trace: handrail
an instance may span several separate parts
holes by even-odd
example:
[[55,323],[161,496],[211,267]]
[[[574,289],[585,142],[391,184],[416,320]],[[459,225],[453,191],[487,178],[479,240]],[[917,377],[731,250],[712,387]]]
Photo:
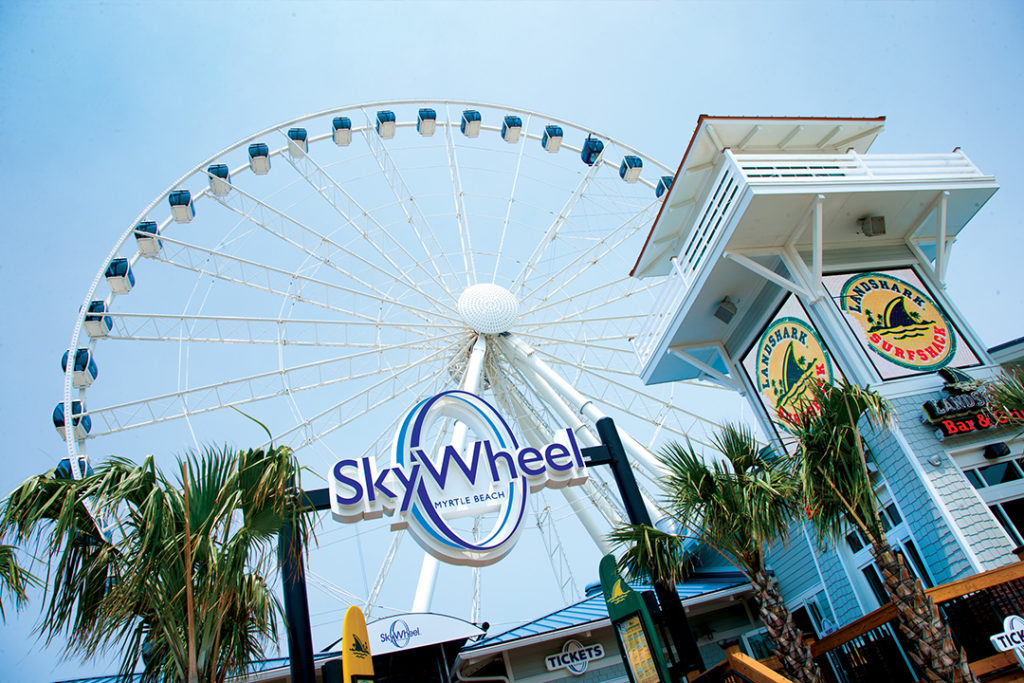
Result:
[[[995,586],[1017,579],[1024,578],[1024,562],[1017,562],[928,589],[924,592],[937,604],[964,595]],[[814,643],[811,648],[812,656],[816,658],[896,618],[896,608],[891,602],[848,624],[839,630]]]
[[754,683],[792,683],[791,679],[785,677],[769,668],[762,663],[741,652],[728,653],[729,664],[732,669]]
[[940,177],[959,178],[982,178],[986,177],[962,151],[945,154],[908,154],[862,155],[852,151],[845,154],[751,154],[739,153],[730,155],[749,183],[782,183],[822,181],[831,182],[853,179],[875,180],[918,179],[935,179]]

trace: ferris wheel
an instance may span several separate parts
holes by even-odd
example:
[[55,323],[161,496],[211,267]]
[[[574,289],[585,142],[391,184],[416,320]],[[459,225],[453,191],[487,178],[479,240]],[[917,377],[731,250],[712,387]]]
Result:
[[[527,441],[548,439],[560,427],[570,427],[584,446],[596,443],[595,421],[605,415],[615,418],[646,498],[657,498],[658,463],[651,454],[669,439],[707,443],[709,430],[740,409],[738,397],[711,384],[641,385],[630,340],[654,306],[660,281],[627,277],[671,181],[670,169],[615,139],[558,118],[510,107],[453,101],[395,101],[352,106],[312,114],[250,135],[194,167],[149,204],[121,234],[86,292],[64,361],[64,394],[53,415],[77,477],[90,457],[172,455],[208,442],[251,446],[266,437],[234,408],[265,423],[277,443],[291,446],[304,466],[304,487],[321,488],[333,463],[343,456],[388,459],[397,424],[416,402],[449,389],[470,389],[495,405]],[[546,603],[578,600],[607,548],[602,536],[626,516],[604,474],[594,467],[585,485],[530,496],[528,528],[508,560],[485,569],[439,566],[382,519],[349,526],[322,521],[308,571],[314,627],[330,628],[333,613],[357,603],[370,615],[434,609],[471,617],[517,613],[507,583],[527,581]]]

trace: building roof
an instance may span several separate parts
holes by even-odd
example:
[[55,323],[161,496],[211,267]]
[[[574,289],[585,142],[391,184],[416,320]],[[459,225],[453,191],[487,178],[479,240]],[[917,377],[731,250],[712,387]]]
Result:
[[997,345],[988,349],[989,353],[995,361],[1001,365],[1021,364],[1024,360],[1024,337],[1020,337]]
[[[227,681],[246,681],[259,680],[258,674],[262,674],[274,671],[286,672],[290,663],[289,657],[281,657],[254,661],[249,665],[247,673],[241,677],[229,677]],[[54,683],[133,683],[142,680],[142,673],[136,673],[128,678],[123,678],[116,675],[109,675],[59,681]],[[339,653],[335,652],[327,653],[314,653],[314,661],[316,662],[339,657]]]
[[679,231],[689,223],[690,214],[700,208],[695,203],[719,168],[719,162],[725,149],[738,153],[768,154],[789,153],[845,153],[849,148],[861,153],[866,151],[884,127],[885,117],[859,118],[825,117],[768,117],[712,116],[701,114],[686,150],[645,243],[630,275],[641,277],[666,274],[670,268],[669,257],[678,253],[685,235]]
[[[586,625],[599,626],[608,622],[608,613],[603,593],[598,592],[557,611],[527,622],[508,630],[466,645],[459,654],[463,659],[480,655],[499,646],[503,650],[508,644],[563,631]],[[677,585],[677,592],[686,607],[713,599],[738,586],[747,586],[747,580],[741,573],[731,571],[719,574],[695,577]],[[632,583],[632,587],[638,591],[650,590],[650,586]]]

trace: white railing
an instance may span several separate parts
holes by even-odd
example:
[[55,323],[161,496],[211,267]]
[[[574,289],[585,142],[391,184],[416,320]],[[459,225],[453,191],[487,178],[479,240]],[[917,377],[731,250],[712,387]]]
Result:
[[701,207],[696,220],[678,257],[672,257],[673,269],[661,288],[661,292],[650,315],[637,335],[633,338],[633,345],[641,365],[645,364],[655,352],[669,325],[707,256],[713,251],[732,215],[742,183],[741,171],[735,163],[725,163]]
[[749,184],[773,183],[834,182],[839,179],[914,180],[929,180],[985,177],[963,152],[959,150],[949,154],[899,154],[861,155],[851,151],[846,154],[733,154],[726,149],[726,158],[736,165]]
[[673,268],[662,285],[651,313],[646,319],[638,334],[632,338],[631,342],[642,367],[656,351],[659,344],[666,332],[672,318],[681,305],[683,297],[689,288],[690,282],[680,267],[676,257],[672,257]]
[[780,185],[812,185],[820,193],[820,186],[830,183],[959,180],[977,179],[986,177],[961,150],[946,154],[899,154],[861,155],[852,151],[846,154],[735,154],[726,149],[722,168],[697,213],[679,256],[673,258],[673,268],[663,285],[652,312],[631,342],[642,367],[647,364],[665,335],[687,292],[717,246],[734,213],[738,199],[747,186]]

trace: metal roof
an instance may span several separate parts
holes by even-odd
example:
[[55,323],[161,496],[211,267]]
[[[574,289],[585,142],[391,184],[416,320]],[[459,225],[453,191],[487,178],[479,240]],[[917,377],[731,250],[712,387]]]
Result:
[[[290,661],[288,657],[283,657],[255,661],[250,664],[246,673],[239,677],[229,677],[227,681],[250,680],[254,675],[276,670],[287,673]],[[136,673],[128,677],[124,678],[117,675],[110,675],[57,681],[54,683],[134,683],[142,680],[142,673]],[[314,653],[314,662],[338,657],[340,653],[332,652],[330,653]]]
[[[517,641],[607,620],[608,614],[603,594],[599,591],[593,595],[557,611],[525,623],[503,632],[466,645],[461,651],[460,656],[473,656],[483,650]],[[747,584],[747,579],[738,572],[729,572],[712,576],[696,577],[676,585],[677,591],[684,604],[694,604],[715,598],[716,593]],[[641,591],[652,589],[649,585],[630,583],[634,590]]]

